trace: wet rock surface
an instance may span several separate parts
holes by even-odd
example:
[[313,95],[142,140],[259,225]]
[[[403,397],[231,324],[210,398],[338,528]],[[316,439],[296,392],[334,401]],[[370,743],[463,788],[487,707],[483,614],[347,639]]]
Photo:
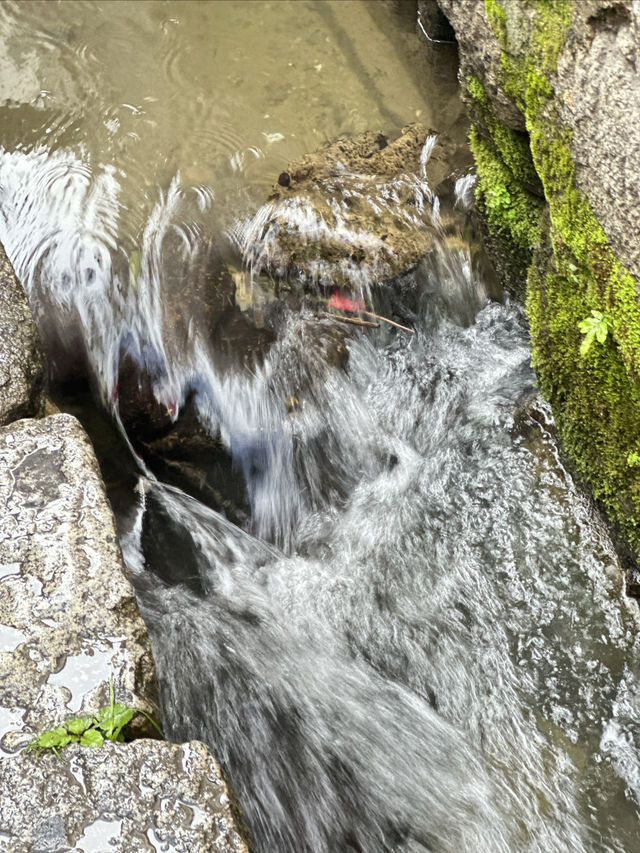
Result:
[[0,426],[19,418],[41,415],[44,404],[43,387],[44,371],[38,335],[26,297],[2,246],[0,244]]
[[[521,111],[506,94],[501,83],[501,47],[491,27],[484,2],[476,0],[438,0],[439,5],[454,29],[459,45],[460,68],[459,75],[463,81],[471,76],[481,78],[498,117],[507,126],[516,130],[525,131],[525,118]],[[526,16],[522,14],[522,19],[526,22]]]
[[[117,701],[141,708],[157,717],[156,685],[149,641],[122,558],[115,532],[113,518],[89,440],[76,420],[69,415],[55,415],[39,421],[23,419],[0,431],[0,748],[10,752],[24,745],[35,733],[55,726],[72,713],[92,713],[109,702],[109,680],[112,675]],[[149,724],[140,716],[141,730],[148,730]]]
[[[142,621],[116,537],[113,518],[89,439],[73,416],[60,414],[39,420],[22,420],[0,430],[0,849],[17,853],[63,849],[131,851],[247,851],[237,828],[242,822],[219,766],[203,744],[194,742],[182,746],[146,739],[125,744],[107,742],[97,749],[71,745],[57,756],[19,752],[37,733],[53,728],[72,715],[92,714],[108,703],[111,678],[116,701],[141,709],[159,719],[156,679],[146,627]],[[144,715],[137,715],[129,726],[129,737],[156,734]]]
[[141,740],[128,744],[108,743],[98,749],[70,747],[59,757],[24,754],[0,761],[0,849],[17,853],[74,849],[88,851],[106,850],[122,853],[146,853],[153,850],[180,851],[184,853],[247,853],[248,848],[237,829],[232,801],[219,766],[202,743],[196,742],[180,745],[148,740]]
[[576,167],[576,181],[581,191],[586,195],[616,254],[639,282],[640,278],[640,244],[629,236],[640,234],[640,215],[637,201],[640,194],[640,137],[632,130],[640,118],[640,77],[638,70],[640,51],[638,36],[640,29],[640,5],[630,2],[601,2],[576,3],[575,36],[569,39],[558,63],[555,85],[556,101],[561,119],[572,131],[572,154]]
[[307,286],[343,285],[357,288],[363,280],[388,280],[405,272],[430,250],[434,241],[434,226],[431,216],[433,192],[453,170],[453,161],[459,166],[466,161],[463,146],[419,124],[406,126],[398,138],[390,142],[383,133],[368,132],[349,138],[340,139],[318,151],[300,158],[279,175],[268,201],[251,220],[245,223],[237,236],[245,261],[255,274],[264,272],[277,279],[300,280]]

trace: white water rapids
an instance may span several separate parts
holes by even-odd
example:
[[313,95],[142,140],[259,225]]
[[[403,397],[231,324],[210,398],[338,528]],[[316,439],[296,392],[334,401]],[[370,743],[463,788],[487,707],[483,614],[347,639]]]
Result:
[[[635,623],[620,599],[614,557],[605,530],[559,466],[551,433],[536,421],[523,439],[513,432],[513,406],[531,384],[525,336],[518,310],[496,304],[484,307],[473,326],[464,329],[449,318],[434,319],[431,305],[420,318],[418,339],[352,343],[348,376],[332,376],[322,390],[322,442],[317,446],[313,415],[290,427],[297,439],[295,461],[286,438],[282,466],[297,473],[268,480],[271,494],[316,484],[325,465],[338,472],[345,500],[319,501],[299,517],[288,554],[240,533],[213,512],[180,493],[150,485],[145,512],[156,512],[181,545],[193,551],[204,594],[200,597],[180,586],[160,589],[147,568],[138,575],[144,614],[152,633],[170,731],[178,738],[197,736],[212,744],[237,785],[260,850],[631,851],[637,831],[638,763]],[[143,537],[126,548],[132,566],[140,566]]]

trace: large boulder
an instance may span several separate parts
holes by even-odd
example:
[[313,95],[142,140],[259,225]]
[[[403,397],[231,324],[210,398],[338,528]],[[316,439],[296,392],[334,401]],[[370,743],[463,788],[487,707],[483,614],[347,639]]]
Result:
[[[39,420],[22,420],[0,430],[0,748],[10,752],[24,745],[36,732],[54,727],[70,714],[91,713],[108,703],[111,677],[117,700],[140,708],[158,718],[155,674],[147,632],[138,610],[133,587],[123,563],[112,514],[91,446],[79,423],[69,415],[56,415]],[[144,717],[138,718],[144,732],[153,733]]]
[[248,853],[248,848],[238,829],[231,796],[218,765],[204,745],[198,742],[176,745],[158,741],[140,740],[129,744],[108,743],[96,749],[71,746],[59,757],[22,754],[10,760],[0,760],[0,842],[2,849],[17,853],[64,850],[109,851],[116,853],[146,853],[151,850],[172,850],[193,853]]
[[[460,63],[460,77],[464,82],[471,76],[481,77],[486,90],[498,117],[506,126],[521,131],[525,130],[525,119],[523,113],[503,89],[502,76],[501,46],[490,25],[487,9],[483,0],[438,0],[440,6],[449,21],[453,26],[458,42]],[[463,95],[467,89],[463,85]]]
[[42,415],[44,403],[43,388],[44,370],[38,335],[25,294],[6,255],[4,249],[0,244],[0,426],[20,418]]
[[568,131],[577,187],[583,192],[621,262],[638,278],[640,274],[640,241],[628,237],[640,233],[640,214],[636,206],[640,187],[640,138],[629,130],[640,115],[640,76],[636,68],[640,52],[636,34],[640,25],[640,7],[631,0],[586,0],[573,4],[558,0],[555,4],[559,14],[554,20],[519,0],[491,0],[487,3],[474,0],[438,0],[458,35],[460,55],[460,77],[468,97],[470,79],[480,79],[495,115],[505,127],[522,132],[532,127],[531,109],[526,108],[527,92],[535,86],[534,73],[528,82],[505,69],[528,65],[535,69],[535,42],[557,57],[552,68],[537,67],[537,73],[548,78],[558,119]]
[[[92,715],[109,703],[112,689],[116,701],[142,710],[159,721],[156,678],[147,634],[116,537],[114,521],[90,442],[74,417],[60,414],[38,420],[22,420],[0,430],[0,847],[15,852],[58,849],[140,851],[158,848],[221,853],[246,853],[247,848],[238,830],[241,820],[221,770],[204,745],[196,742],[180,746],[148,739],[106,744],[98,748],[69,746],[57,756],[20,751],[37,734],[60,725],[71,716]],[[158,733],[145,715],[138,714],[126,730],[128,738]]]
[[640,281],[640,213],[638,202],[640,195],[640,135],[635,131],[640,117],[640,75],[637,70],[640,59],[640,4],[632,2],[596,2],[591,3],[577,4],[573,33],[559,57],[554,83],[555,96],[560,120],[571,132],[571,150],[577,186],[588,200],[597,219],[602,225],[615,254],[636,280]]
[[254,276],[264,273],[274,279],[301,282],[305,290],[338,285],[360,290],[366,282],[391,280],[412,268],[432,247],[440,223],[437,202],[433,213],[434,191],[464,159],[464,148],[446,135],[439,135],[418,123],[404,128],[400,136],[391,142],[381,133],[368,132],[349,138],[342,138],[292,163],[279,177],[266,204],[252,218],[236,229],[235,236],[243,253],[243,260]]
[[552,3],[523,3],[518,0],[438,0],[458,36],[460,52],[460,79],[473,116],[470,138],[478,172],[477,200],[500,256],[517,260],[502,267],[508,278],[526,270],[526,301],[532,339],[532,358],[542,392],[551,403],[564,446],[575,467],[627,537],[636,555],[640,554],[640,306],[638,284],[640,273],[640,220],[636,203],[640,189],[640,143],[633,131],[640,119],[640,82],[637,34],[640,23],[639,5],[631,0],[556,0]]

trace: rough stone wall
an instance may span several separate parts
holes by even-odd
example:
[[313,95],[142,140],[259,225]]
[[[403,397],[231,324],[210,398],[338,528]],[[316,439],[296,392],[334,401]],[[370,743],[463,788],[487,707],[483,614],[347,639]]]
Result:
[[19,418],[36,416],[42,413],[44,405],[43,389],[44,383],[44,370],[38,335],[26,297],[3,248],[0,243],[0,426]]
[[576,167],[576,184],[588,199],[598,220],[602,225],[616,255],[640,282],[640,135],[637,124],[640,114],[640,3],[603,3],[577,4],[574,34],[559,57],[554,87],[560,121],[572,130],[571,154]]
[[[526,302],[532,340],[532,359],[542,392],[550,400],[567,455],[640,555],[640,305],[637,293],[640,273],[640,138],[636,131],[640,115],[640,81],[638,62],[640,3],[630,0],[438,0],[460,39],[460,77],[473,118],[470,140],[478,172],[477,201],[495,241],[518,258],[526,271]],[[585,330],[589,323],[599,332],[585,344]]]

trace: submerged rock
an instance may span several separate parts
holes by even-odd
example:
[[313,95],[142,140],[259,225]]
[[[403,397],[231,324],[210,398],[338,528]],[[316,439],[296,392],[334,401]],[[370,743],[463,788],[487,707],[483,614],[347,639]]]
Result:
[[117,853],[142,853],[151,850],[177,850],[192,853],[247,853],[248,848],[237,828],[232,799],[219,766],[204,745],[198,742],[176,745],[158,741],[140,740],[129,744],[107,743],[99,749],[70,746],[59,757],[24,754],[0,762],[0,835],[4,848],[17,853],[38,850],[108,850]]
[[38,335],[26,297],[2,246],[0,244],[0,426],[17,419],[42,414],[44,403],[44,370]]
[[382,133],[367,132],[351,138],[343,138],[291,164],[279,177],[267,202],[254,217],[237,228],[234,235],[253,274],[265,273],[277,279],[299,280],[306,286],[342,285],[361,290],[368,282],[389,280],[405,272],[430,250],[439,224],[437,204],[433,210],[434,190],[452,171],[454,159],[461,153],[451,141],[418,124],[406,126],[398,138],[390,143]]
[[170,430],[186,405],[197,384],[195,362],[213,363],[220,372],[254,365],[259,362],[273,340],[271,331],[255,323],[251,314],[243,311],[238,303],[236,284],[215,240],[210,237],[196,239],[186,252],[178,233],[174,231],[165,234],[160,247],[160,262],[154,275],[147,275],[147,287],[152,280],[155,290],[144,293],[145,282],[140,283],[139,309],[150,318],[148,330],[140,328],[133,312],[129,330],[122,338],[116,383],[111,395],[111,402],[116,402],[124,425],[131,434],[145,440],[151,440]]
[[[72,713],[92,713],[109,702],[109,681],[112,676],[117,701],[136,706],[158,717],[156,680],[146,628],[140,616],[132,585],[123,563],[112,517],[91,445],[77,421],[69,415],[55,415],[39,421],[24,420],[0,430],[0,749],[11,752],[28,742],[34,733],[54,727]],[[137,726],[152,735],[153,727],[140,715]]]

